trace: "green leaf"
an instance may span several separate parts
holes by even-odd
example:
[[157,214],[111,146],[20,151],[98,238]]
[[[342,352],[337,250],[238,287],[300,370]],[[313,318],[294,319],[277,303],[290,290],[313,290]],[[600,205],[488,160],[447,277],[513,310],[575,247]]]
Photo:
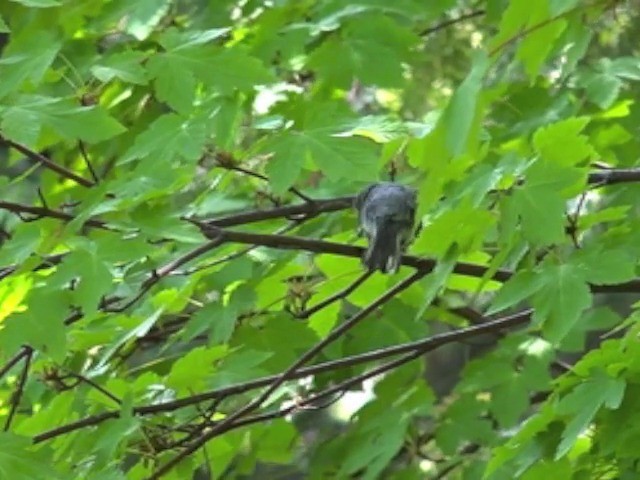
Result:
[[634,257],[629,252],[623,249],[619,249],[603,248],[597,244],[593,244],[573,253],[571,261],[583,269],[585,278],[589,282],[598,285],[613,285],[623,283],[631,280],[636,277]]
[[73,252],[66,256],[63,262],[58,268],[56,273],[56,277],[60,276],[74,282],[74,286],[71,296],[72,302],[81,309],[87,315],[94,313],[97,309],[100,301],[105,294],[110,291],[112,282],[112,276],[107,266],[95,252],[91,252],[77,247]]
[[273,152],[273,157],[269,159],[265,169],[273,192],[277,194],[282,194],[290,187],[294,185],[300,174],[308,153],[308,148],[306,140],[302,135],[284,133],[274,137],[264,145],[264,149],[269,150]]
[[600,61],[601,69],[614,75],[617,77],[636,81],[640,80],[640,62],[637,57],[620,57],[611,60],[608,58],[604,58]]
[[368,140],[329,137],[319,134],[303,134],[309,153],[314,162],[321,171],[325,172],[328,177],[335,180],[345,178],[364,181],[375,179],[376,166],[374,146]]
[[[117,78],[127,83],[131,83],[144,86],[147,82],[147,74],[142,64],[145,59],[145,55],[140,52],[135,52],[131,51],[112,55],[107,57],[100,63],[91,67],[91,72],[95,77],[103,82],[108,82],[115,78]],[[174,93],[179,93],[179,90]]]
[[153,30],[162,20],[171,6],[171,0],[139,0],[128,7],[127,14],[124,18],[126,26],[125,31],[140,40],[144,40],[150,35]]
[[215,347],[198,347],[191,350],[174,362],[167,380],[168,386],[186,394],[195,391],[201,391],[206,388],[207,382],[215,369],[215,365],[218,360],[225,357],[228,351],[225,346],[217,346]]
[[452,248],[451,251],[438,260],[436,266],[432,272],[425,277],[421,282],[423,289],[423,295],[422,304],[418,310],[416,317],[418,319],[422,317],[433,301],[440,292],[455,267],[458,257],[456,248]]
[[210,311],[214,315],[210,321],[210,332],[209,339],[211,344],[216,345],[223,344],[230,339],[235,329],[237,318],[239,312],[235,305],[228,305],[216,304],[217,308]]
[[554,265],[546,264],[539,274],[544,278],[544,285],[535,295],[532,300],[535,309],[533,318],[535,323],[541,324],[546,338],[553,342],[558,342],[569,333],[574,325],[581,317],[583,310],[591,305],[592,296],[581,270],[571,265]]
[[521,42],[516,54],[516,57],[521,60],[529,77],[533,81],[537,76],[541,67],[552,50],[555,41],[563,32],[567,26],[567,22],[563,17],[552,18],[546,2],[529,2],[529,10],[526,15],[528,21],[527,26],[529,30]]
[[170,27],[162,32],[159,36],[158,41],[165,50],[177,50],[204,44],[220,39],[228,35],[231,30],[229,27],[219,28],[204,30],[180,30],[174,27]]
[[491,306],[487,312],[487,316],[504,310],[521,302],[537,292],[544,284],[544,278],[536,272],[528,270],[523,270],[518,272],[504,284],[492,301]]
[[[194,94],[195,80],[201,82],[215,91],[223,93],[231,93],[237,90],[245,91],[254,89],[256,85],[272,83],[273,79],[272,75],[259,60],[249,55],[241,49],[224,49],[208,46],[203,46],[192,42],[192,46],[180,46],[163,53],[155,54],[149,61],[149,72],[155,79],[155,86],[162,99],[170,104],[185,107]],[[172,87],[183,88],[187,91],[183,94],[178,90],[171,91]],[[178,96],[178,100],[172,100],[171,95]]]
[[575,117],[560,121],[544,127],[539,128],[534,135],[533,139],[533,143],[537,151],[544,160],[567,166],[575,165],[594,156],[596,152],[590,145],[587,136],[579,134],[589,122],[589,118],[585,117]]
[[35,85],[39,84],[48,69],[56,57],[61,47],[60,39],[53,36],[50,32],[44,31],[35,32],[27,30],[20,35],[15,35],[3,51],[0,60],[0,77],[2,81],[0,85],[0,99],[21,86],[26,80]]
[[137,136],[134,144],[123,156],[120,162],[125,164],[132,160],[155,155],[168,158],[178,156],[189,161],[195,161],[202,155],[207,133],[205,125],[200,119],[191,119],[175,114],[166,114],[158,118],[143,132]]
[[[260,146],[261,151],[276,153],[274,159],[270,160],[267,169],[271,182],[275,189],[280,192],[291,186],[298,176],[304,160],[308,157],[316,164],[317,168],[334,181],[347,178],[357,181],[371,181],[376,179],[377,163],[374,144],[368,140],[357,138],[339,138],[323,127],[310,130],[285,132]],[[275,178],[280,174],[282,178]]]
[[27,7],[42,8],[46,8],[60,6],[61,4],[60,0],[9,0],[21,4]]
[[492,413],[501,425],[506,428],[516,425],[519,420],[530,405],[529,392],[527,388],[526,381],[522,374],[512,371],[510,379],[496,388],[492,396],[491,409]]
[[[589,28],[589,25],[582,22],[569,22],[569,23],[560,41],[568,46],[565,51],[565,61],[562,66],[563,79],[574,72],[577,64],[586,54],[594,33],[593,29]],[[552,2],[551,6],[552,11],[554,6]]]
[[197,83],[194,75],[190,70],[182,68],[177,68],[168,61],[162,55],[156,55],[151,58],[147,64],[147,68],[150,75],[155,78],[154,83],[155,92],[159,100],[163,101],[178,112],[188,114],[193,105]]
[[595,72],[587,72],[580,74],[577,78],[577,85],[585,89],[586,98],[603,109],[609,108],[615,101],[618,97],[623,84],[621,80],[611,74],[605,73],[603,74]]
[[0,33],[8,33],[11,31],[9,27],[1,16],[0,17]]
[[52,290],[42,287],[31,290],[27,299],[25,311],[12,316],[5,320],[2,341],[7,342],[31,345],[56,361],[60,362],[65,358],[67,342],[64,320],[69,313],[70,301],[68,292],[59,290]]
[[0,476],[3,478],[19,480],[31,480],[35,478],[43,478],[60,479],[64,478],[52,464],[52,459],[51,455],[47,450],[42,448],[35,450],[30,438],[22,437],[9,432],[2,432],[0,435]]
[[[309,55],[308,66],[319,73],[322,78],[338,87],[349,88],[354,77],[365,84],[376,85],[382,87],[398,87],[403,85],[406,81],[402,73],[402,61],[407,59],[410,48],[418,42],[419,38],[408,29],[400,26],[388,17],[380,15],[367,15],[345,27],[344,36],[332,36],[327,39]],[[377,34],[382,30],[386,33],[384,39]]]
[[528,169],[524,186],[517,188],[508,202],[517,210],[522,219],[522,228],[526,239],[538,245],[545,245],[562,242],[565,237],[565,205],[572,189],[585,182],[586,178],[586,171],[569,167],[562,167],[552,162],[539,160]]
[[589,425],[600,408],[605,407],[612,409],[617,409],[623,398],[626,385],[622,379],[615,379],[598,372],[598,374],[578,386],[558,403],[558,413],[573,417],[567,424],[562,436],[562,440],[558,446],[556,452],[555,459],[562,458],[570,450],[580,434],[582,434]]
[[490,50],[493,50],[508,40],[524,28],[530,18],[531,10],[531,2],[527,0],[512,0],[507,3],[506,8],[502,7],[499,11],[503,12],[500,21],[498,32],[490,43]]
[[[4,107],[0,113],[2,119],[1,126],[7,137],[28,146],[34,146],[40,135],[41,127],[48,127],[63,138],[70,140],[81,140],[91,143],[98,143],[118,135],[125,131],[124,127],[112,117],[100,106],[82,107],[70,101],[55,98],[32,95],[22,95],[14,98],[10,106]],[[24,128],[25,124],[30,126],[29,130]]]
[[12,237],[5,242],[0,250],[0,264],[5,265],[14,263],[19,264],[26,259],[36,251],[41,242],[41,233],[39,228],[35,228],[33,224],[24,224],[16,229]]
[[297,439],[297,431],[293,424],[283,419],[278,419],[265,428],[262,432],[258,431],[256,433],[257,447],[256,456],[263,463],[286,465],[293,460],[294,452],[292,449],[283,449],[281,445],[289,445]]
[[377,116],[365,116],[345,123],[344,127],[336,126],[342,130],[335,135],[340,136],[359,136],[370,139],[378,143],[385,143],[398,138],[403,138],[408,134],[408,130],[404,123],[392,117],[379,115]]
[[476,116],[478,96],[481,89],[484,76],[490,64],[488,56],[483,53],[477,53],[474,58],[471,70],[463,82],[454,94],[445,110],[441,119],[444,125],[446,132],[446,145],[451,154],[455,156],[459,155],[465,151],[473,122],[477,121]]
[[453,454],[460,445],[468,441],[476,441],[484,443],[488,439],[494,435],[489,420],[482,415],[485,409],[485,404],[469,395],[462,395],[446,408],[446,413],[442,421],[438,426],[436,432],[436,440],[437,444],[445,454]]

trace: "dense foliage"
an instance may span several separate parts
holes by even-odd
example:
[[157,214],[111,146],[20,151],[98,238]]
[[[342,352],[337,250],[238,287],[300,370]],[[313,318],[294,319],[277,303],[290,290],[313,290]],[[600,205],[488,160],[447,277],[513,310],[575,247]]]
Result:
[[[0,2],[0,398],[4,430],[0,435],[1,478],[152,479],[156,478],[631,479],[639,477],[640,330],[635,309],[640,252],[639,137],[640,112],[637,4],[613,0],[439,0],[7,0]],[[367,274],[360,263],[364,240],[357,237],[352,196],[371,181],[391,178],[417,188],[422,228],[396,275]]]

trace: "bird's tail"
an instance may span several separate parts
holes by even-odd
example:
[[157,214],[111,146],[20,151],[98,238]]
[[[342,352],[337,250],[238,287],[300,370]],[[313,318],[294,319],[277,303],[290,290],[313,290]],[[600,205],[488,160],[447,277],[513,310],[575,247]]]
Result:
[[403,251],[403,247],[400,237],[402,233],[402,225],[396,222],[384,222],[377,230],[375,237],[371,239],[369,247],[365,253],[363,261],[367,268],[372,271],[379,270],[383,273],[395,273],[398,269]]

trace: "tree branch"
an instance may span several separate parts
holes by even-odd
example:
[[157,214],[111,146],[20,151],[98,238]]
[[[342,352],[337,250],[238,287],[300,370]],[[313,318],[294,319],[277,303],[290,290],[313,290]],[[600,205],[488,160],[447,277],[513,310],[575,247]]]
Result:
[[[523,325],[530,320],[532,310],[526,310],[519,313],[465,328],[432,336],[426,339],[378,349],[364,353],[303,368],[291,374],[290,379],[295,379],[370,362],[420,349],[423,354],[446,344],[464,340],[468,338]],[[272,375],[176,400],[133,408],[133,413],[137,415],[149,415],[177,410],[199,403],[242,393],[269,385],[279,378],[282,374]],[[82,428],[98,424],[109,419],[119,418],[120,413],[117,409],[90,416],[39,434],[33,437],[34,443],[39,443]]]
[[625,169],[596,170],[588,174],[588,183],[596,187],[612,185],[621,183],[638,182],[640,181],[640,168],[631,168]]
[[[36,271],[45,269],[55,265],[59,264],[67,253],[60,253],[62,254],[57,254],[43,257],[43,261],[32,270]],[[19,267],[19,265],[13,264],[0,268],[0,280],[4,279],[16,271]]]
[[577,12],[589,9],[593,7],[605,4],[615,4],[620,0],[598,0],[587,4],[580,4],[564,12],[533,25],[521,31],[502,42],[489,51],[489,56],[492,57],[501,50],[507,46],[548,25],[556,21],[569,16]]
[[246,212],[241,212],[215,219],[202,221],[198,220],[186,219],[191,222],[202,228],[206,226],[219,227],[228,227],[242,225],[275,218],[290,217],[296,215],[315,215],[322,213],[337,211],[347,209],[352,207],[354,196],[345,196],[329,199],[322,199],[300,204],[282,206],[264,210],[254,210]]
[[0,379],[9,371],[24,357],[28,355],[31,350],[29,346],[23,346],[0,370]]
[[25,155],[25,156],[38,163],[68,179],[73,181],[84,187],[94,187],[94,183],[57,164],[38,152],[32,150],[26,146],[6,138],[0,135],[0,142],[2,142]]
[[450,19],[442,22],[432,27],[427,28],[420,32],[418,35],[422,37],[430,35],[451,26],[482,15],[486,13],[484,9],[479,9],[460,16],[456,18]]
[[16,390],[12,396],[10,410],[4,425],[4,431],[7,432],[10,428],[11,424],[21,400],[28,375],[32,357],[33,355],[33,349],[30,347],[23,347],[25,361]]
[[371,276],[373,272],[369,271],[366,271],[358,277],[350,284],[347,287],[313,306],[296,314],[297,318],[305,319],[308,318],[319,311],[325,308],[336,301],[346,297]]
[[[532,311],[528,310],[511,316],[491,321],[484,325],[474,326],[456,331],[439,334],[424,340],[410,343],[404,346],[410,353],[381,365],[373,369],[346,380],[293,405],[274,412],[241,418],[232,423],[227,423],[230,417],[218,423],[212,430],[220,429],[222,433],[248,425],[285,416],[302,406],[312,404],[323,398],[343,391],[366,380],[405,364],[421,356],[425,353],[452,341],[458,341],[471,336],[498,331],[502,329],[521,325],[529,321]],[[205,431],[198,439],[194,441],[171,461],[151,474],[147,480],[156,480],[166,473],[181,460],[195,451],[216,435],[211,435],[211,431]]]
[[261,406],[275,390],[294,375],[297,370],[335,340],[357,324],[371,313],[424,276],[424,272],[418,271],[397,284],[373,302],[357,313],[349,320],[333,330],[323,339],[297,359],[292,365],[279,375],[277,379],[273,381],[265,391],[252,401],[227,417],[212,428],[206,431],[198,440],[194,442],[161,467],[148,478],[154,480],[159,478],[214,437],[228,430],[231,425],[237,420]]
[[[31,206],[4,201],[0,201],[0,208],[16,214],[16,215],[27,214],[33,215],[37,218],[45,217],[58,219],[66,221],[71,221],[75,219],[73,215],[60,211],[51,209],[47,207],[39,207]],[[93,219],[87,219],[84,223],[84,225],[107,230],[114,230],[101,220]]]

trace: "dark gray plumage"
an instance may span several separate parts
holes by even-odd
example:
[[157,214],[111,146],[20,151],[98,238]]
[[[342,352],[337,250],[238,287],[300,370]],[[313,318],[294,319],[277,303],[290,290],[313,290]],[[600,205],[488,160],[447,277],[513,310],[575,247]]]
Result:
[[380,182],[371,185],[362,190],[355,199],[354,206],[358,212],[359,232],[367,237],[369,245],[362,260],[369,270],[379,270],[384,273],[393,273],[397,271],[402,255],[414,237],[414,231],[417,196],[415,189],[393,182]]

